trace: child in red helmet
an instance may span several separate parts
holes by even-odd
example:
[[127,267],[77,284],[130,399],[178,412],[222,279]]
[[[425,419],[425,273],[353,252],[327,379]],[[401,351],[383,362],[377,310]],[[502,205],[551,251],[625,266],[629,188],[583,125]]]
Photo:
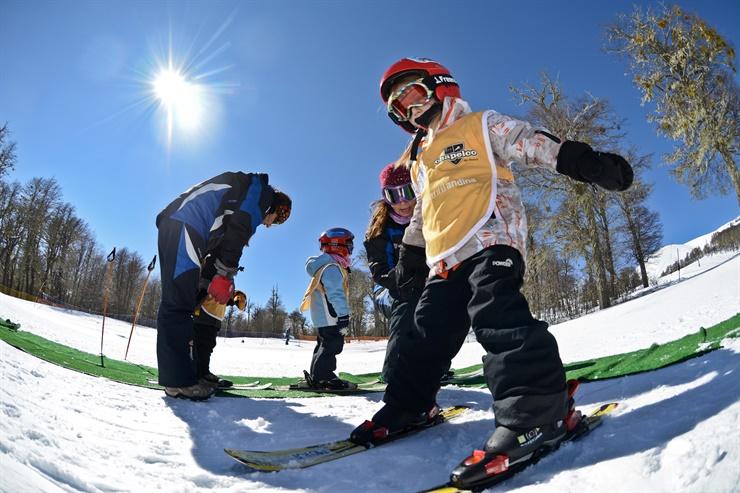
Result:
[[303,312],[310,308],[312,323],[317,332],[317,342],[311,362],[310,372],[305,372],[307,386],[325,390],[342,390],[356,388],[355,384],[341,379],[335,374],[336,366],[336,356],[342,352],[344,344],[344,338],[349,332],[349,275],[354,235],[346,228],[332,228],[320,234],[319,241],[321,255],[309,257],[306,263],[306,269],[311,279],[306,291],[300,308]]
[[[485,351],[484,370],[493,403],[497,427],[484,446],[486,456],[507,455],[511,465],[530,458],[543,447],[554,446],[565,436],[564,420],[572,408],[566,389],[565,374],[555,339],[547,330],[547,323],[534,319],[521,289],[525,269],[526,219],[520,193],[515,183],[510,164],[515,161],[525,166],[543,167],[615,192],[627,189],[632,181],[632,169],[619,155],[597,152],[585,143],[561,140],[546,131],[492,111],[473,113],[461,96],[458,83],[446,68],[434,60],[405,58],[392,65],[381,78],[380,92],[392,121],[416,136],[398,163],[408,167],[418,196],[413,216],[404,234],[396,272],[398,292],[402,299],[420,295],[415,318],[421,337],[412,348],[401,348],[397,363],[392,369],[382,408],[352,433],[351,439],[358,443],[378,443],[406,429],[425,425],[435,414],[435,399],[441,375],[464,341],[470,326]],[[461,486],[467,486],[464,475],[456,477]],[[489,462],[483,459],[474,469]]]

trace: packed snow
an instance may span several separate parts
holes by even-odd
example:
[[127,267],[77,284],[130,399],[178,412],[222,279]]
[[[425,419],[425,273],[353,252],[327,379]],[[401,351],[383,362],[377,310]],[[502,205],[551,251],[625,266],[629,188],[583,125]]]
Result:
[[[180,491],[249,492],[296,491],[304,492],[414,491],[443,482],[452,468],[474,448],[481,446],[494,427],[488,391],[445,386],[438,395],[440,405],[467,404],[474,408],[458,420],[392,444],[308,469],[254,474],[228,457],[222,448],[274,449],[300,446],[341,438],[380,407],[381,395],[288,399],[215,398],[198,403],[167,398],[159,391],[129,386],[67,370],[38,359],[0,342],[0,492],[35,492]],[[586,439],[566,446],[493,491],[542,492],[563,491],[738,492],[740,485],[740,339],[726,339],[723,349],[658,371],[581,385],[576,403],[585,409],[605,402],[620,401],[618,410]],[[700,265],[682,269],[682,279],[631,301],[552,327],[565,362],[625,352],[672,340],[740,313],[740,257],[730,253],[701,258]],[[298,376],[308,365],[313,347],[311,342],[270,339],[219,339],[211,368],[219,374]],[[101,317],[54,308],[0,295],[0,316],[21,323],[22,329],[91,353],[99,353]],[[339,370],[360,373],[378,371],[383,363],[384,342],[350,343],[339,357]],[[128,361],[156,366],[154,330],[136,326]],[[123,359],[131,324],[107,320],[104,353],[110,358]],[[457,368],[480,362],[482,350],[471,337],[452,363]]]

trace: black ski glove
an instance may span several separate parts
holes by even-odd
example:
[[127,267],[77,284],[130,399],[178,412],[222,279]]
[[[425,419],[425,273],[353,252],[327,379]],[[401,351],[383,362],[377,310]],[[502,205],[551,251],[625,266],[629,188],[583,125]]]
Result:
[[625,191],[631,186],[634,177],[632,168],[624,158],[616,154],[594,151],[588,144],[574,141],[567,141],[562,144],[558,155],[556,171],[578,181],[595,184],[609,191]]
[[347,336],[349,332],[349,318],[348,314],[343,316],[339,316],[337,320],[337,326],[342,336]]
[[426,263],[425,249],[417,246],[402,244],[399,254],[399,261],[395,268],[397,285],[399,299],[403,300],[407,300],[419,295],[423,289],[429,272],[429,269]]
[[205,258],[201,267],[201,278],[209,282],[215,275],[220,275],[232,279],[239,270],[243,270],[243,268],[227,266],[218,259],[215,255],[211,253]]

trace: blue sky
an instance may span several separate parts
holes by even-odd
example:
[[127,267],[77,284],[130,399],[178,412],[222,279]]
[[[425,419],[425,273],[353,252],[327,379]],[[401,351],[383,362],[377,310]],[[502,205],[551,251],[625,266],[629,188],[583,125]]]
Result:
[[[378,171],[398,156],[408,136],[388,120],[378,94],[378,79],[389,64],[406,55],[435,58],[451,69],[473,109],[492,109],[512,115],[525,114],[509,93],[509,85],[538,84],[541,71],[558,76],[569,97],[590,93],[610,100],[616,113],[626,119],[627,144],[635,145],[641,154],[653,154],[655,166],[648,178],[656,185],[650,206],[660,214],[666,243],[681,243],[714,229],[740,213],[732,195],[696,201],[657,164],[672,143],[655,135],[623,61],[603,52],[605,27],[620,12],[629,12],[633,2],[528,2],[476,1],[372,1],[258,2],[40,1],[0,0],[0,122],[7,121],[17,143],[18,165],[9,178],[24,182],[35,176],[57,178],[66,198],[89,224],[104,249],[125,246],[140,253],[147,262],[156,251],[155,214],[189,186],[227,170],[269,172],[272,183],[290,194],[294,201],[293,216],[283,227],[259,228],[241,260],[245,269],[236,282],[257,304],[264,304],[273,285],[277,285],[288,311],[296,308],[308,280],[303,267],[306,257],[316,253],[319,232],[335,225],[350,228],[361,241],[369,216],[369,204],[379,196]],[[167,58],[170,45],[176,66],[188,61],[191,81],[211,87],[197,130],[182,133],[176,126],[168,143],[166,117],[153,99],[151,81]],[[703,17],[735,46],[740,36],[740,2],[680,2],[679,4]]]

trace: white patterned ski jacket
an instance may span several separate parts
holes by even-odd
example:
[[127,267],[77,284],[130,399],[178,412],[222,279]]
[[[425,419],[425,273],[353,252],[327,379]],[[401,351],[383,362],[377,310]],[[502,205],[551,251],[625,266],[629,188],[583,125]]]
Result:
[[[561,143],[544,129],[534,128],[528,123],[491,111],[488,118],[488,129],[491,145],[491,152],[496,162],[510,168],[513,161],[528,167],[548,168],[555,171]],[[527,227],[526,216],[519,188],[514,181],[498,178],[496,202],[493,216],[465,243],[445,260],[446,268],[451,268],[485,248],[495,245],[508,245],[518,250],[526,260],[526,247]],[[405,232],[403,242],[412,245],[424,247],[421,190],[425,183],[415,183],[417,190],[417,202],[412,220]],[[469,105],[463,100],[455,98],[445,98],[441,121],[447,122],[446,126],[432,130],[431,135],[441,132],[460,117],[471,112]],[[430,277],[440,273],[440,264],[430,265]]]

